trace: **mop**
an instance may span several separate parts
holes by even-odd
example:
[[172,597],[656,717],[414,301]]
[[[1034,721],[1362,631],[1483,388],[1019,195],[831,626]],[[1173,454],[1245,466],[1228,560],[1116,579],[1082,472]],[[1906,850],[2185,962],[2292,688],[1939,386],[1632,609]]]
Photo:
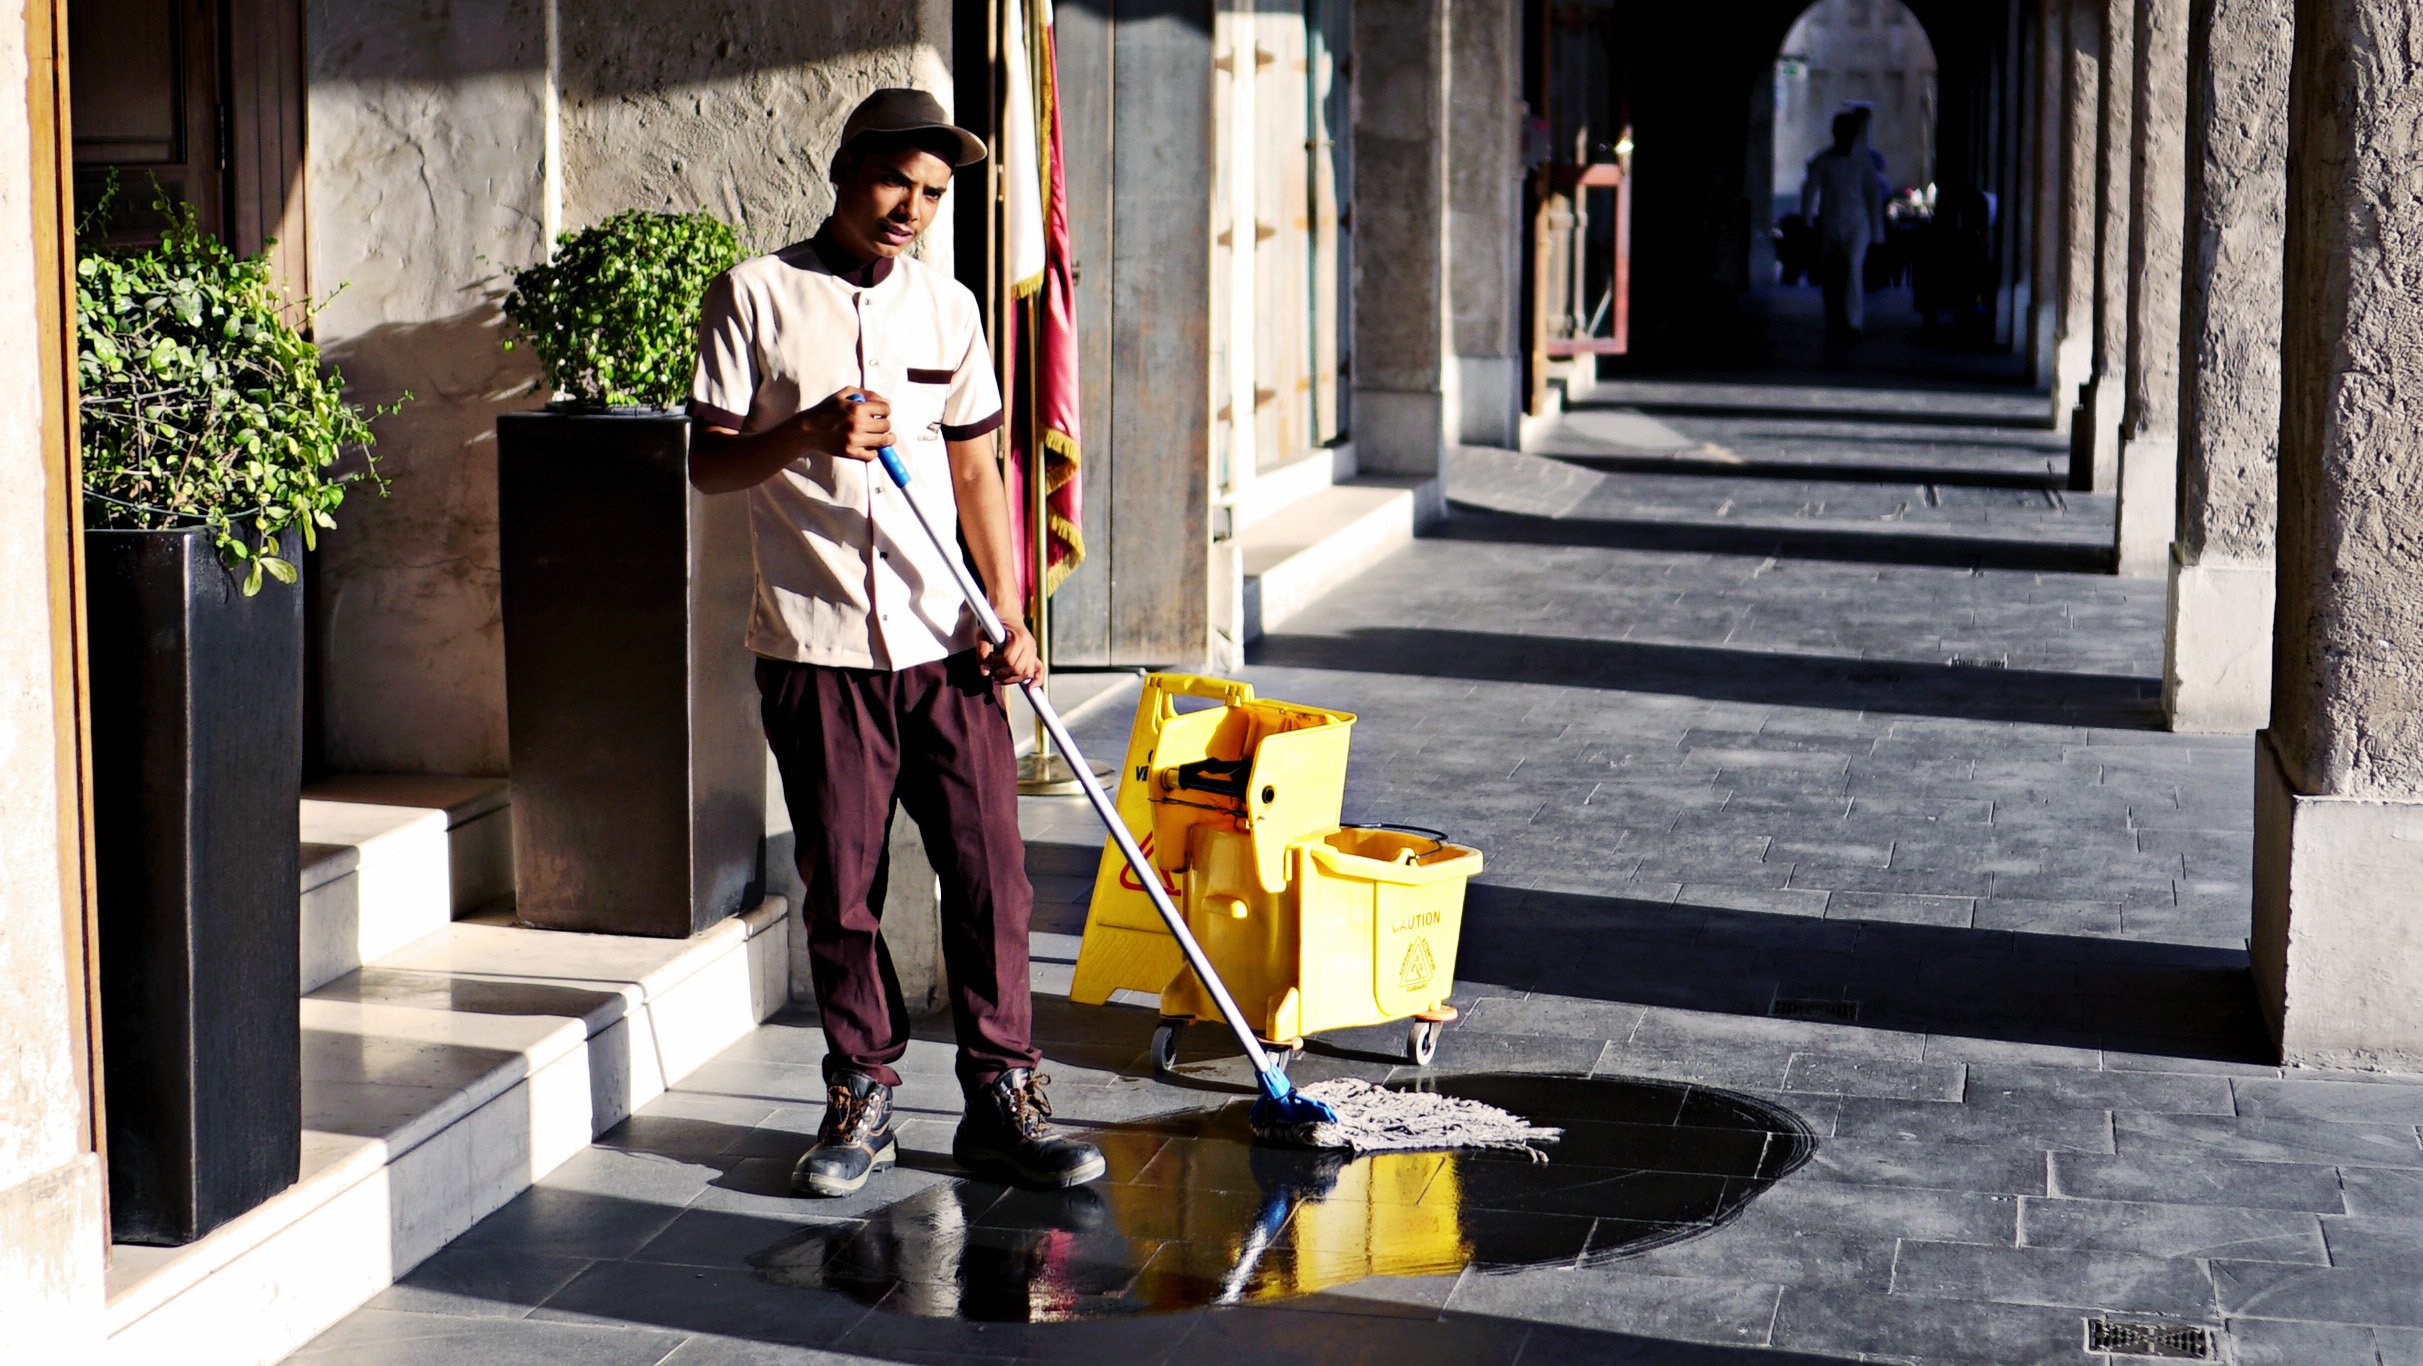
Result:
[[[1343,1148],[1355,1153],[1463,1148],[1521,1150],[1541,1158],[1533,1143],[1556,1140],[1562,1131],[1531,1124],[1500,1109],[1474,1101],[1430,1093],[1393,1091],[1354,1079],[1329,1080],[1298,1090],[1266,1052],[1195,938],[1040,686],[1026,681],[1019,685],[1054,745],[1069,764],[1095,812],[1154,905],[1187,962],[1217,1006],[1256,1072],[1260,1094],[1247,1117],[1250,1129],[1263,1140],[1316,1148]],[[993,647],[1006,645],[1007,632],[964,562],[955,537],[945,537],[910,490],[909,472],[894,447],[884,446],[878,457],[942,561],[947,565]]]

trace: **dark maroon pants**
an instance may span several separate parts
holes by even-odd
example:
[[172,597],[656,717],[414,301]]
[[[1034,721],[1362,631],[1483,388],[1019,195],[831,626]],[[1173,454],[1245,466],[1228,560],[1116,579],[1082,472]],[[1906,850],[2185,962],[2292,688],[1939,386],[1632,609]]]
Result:
[[941,930],[962,1083],[979,1086],[1008,1069],[1033,1066],[1028,941],[1032,896],[1017,819],[1017,763],[1004,711],[972,651],[894,672],[804,665],[760,658],[757,667],[764,729],[779,768],[795,833],[810,967],[827,1043],[825,1077],[853,1070],[895,1087],[911,1030],[893,964],[877,930],[888,872],[888,839],[895,798],[914,820],[941,885]]

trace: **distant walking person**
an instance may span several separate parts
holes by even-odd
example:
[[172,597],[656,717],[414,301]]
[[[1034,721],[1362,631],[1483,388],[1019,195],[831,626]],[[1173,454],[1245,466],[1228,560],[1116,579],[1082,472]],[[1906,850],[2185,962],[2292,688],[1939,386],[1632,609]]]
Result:
[[1856,109],[1837,114],[1832,123],[1833,146],[1809,160],[1801,196],[1801,216],[1814,224],[1817,240],[1816,277],[1824,292],[1829,341],[1857,340],[1864,327],[1865,258],[1869,248],[1884,237],[1884,177],[1881,159],[1868,145],[1869,110]]

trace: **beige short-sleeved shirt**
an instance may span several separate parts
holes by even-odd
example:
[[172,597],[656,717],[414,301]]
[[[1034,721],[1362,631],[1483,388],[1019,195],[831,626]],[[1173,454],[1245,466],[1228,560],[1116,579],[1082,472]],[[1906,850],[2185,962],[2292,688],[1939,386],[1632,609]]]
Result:
[[[741,263],[712,283],[705,300],[690,411],[695,421],[755,433],[779,425],[843,388],[864,386],[890,401],[893,436],[921,505],[942,529],[956,525],[956,509],[945,441],[980,437],[1000,426],[1002,407],[975,297],[957,281],[904,257],[839,274],[803,243]],[[819,665],[897,670],[943,658],[976,644],[979,629],[952,576],[880,465],[820,454],[803,457],[747,492],[757,584],[745,646],[759,656]]]

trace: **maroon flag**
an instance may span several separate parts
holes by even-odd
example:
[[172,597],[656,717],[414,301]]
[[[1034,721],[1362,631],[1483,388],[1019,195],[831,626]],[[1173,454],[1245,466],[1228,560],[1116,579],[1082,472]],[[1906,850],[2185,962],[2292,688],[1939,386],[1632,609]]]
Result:
[[1038,448],[1042,454],[1049,556],[1044,593],[1054,592],[1084,557],[1081,509],[1078,343],[1075,316],[1075,299],[1058,102],[1055,47],[1047,0],[1027,0],[1029,49],[1037,104],[1035,125],[1042,152],[1045,267],[1040,283],[1012,308],[1009,488],[1019,540],[1022,586],[1031,595],[1034,554],[1031,545],[1029,476]]

